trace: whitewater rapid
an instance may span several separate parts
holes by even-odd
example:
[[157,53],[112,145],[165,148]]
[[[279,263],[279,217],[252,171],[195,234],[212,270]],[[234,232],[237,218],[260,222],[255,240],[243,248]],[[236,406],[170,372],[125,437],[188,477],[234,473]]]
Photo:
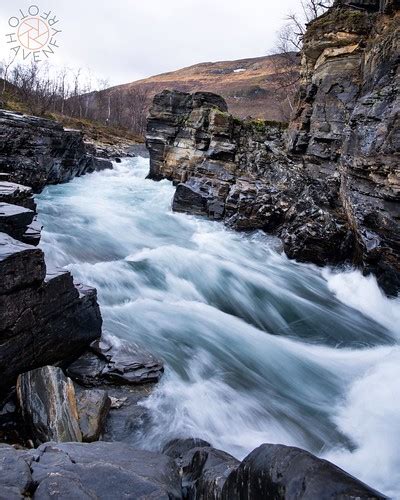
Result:
[[288,260],[282,252],[278,241],[260,232],[247,234],[230,231],[220,223],[172,212],[170,208],[174,188],[167,180],[157,183],[146,179],[148,159],[125,159],[113,169],[78,178],[67,184],[47,187],[37,199],[40,219],[44,226],[41,246],[49,264],[68,268],[77,280],[97,287],[106,332],[116,337],[135,341],[162,358],[166,364],[166,373],[156,390],[144,403],[152,419],[129,436],[129,441],[144,448],[158,449],[171,438],[194,436],[202,438],[240,458],[263,442],[296,445],[328,459],[389,496],[400,498],[400,300],[385,298],[373,277],[363,277],[358,271],[322,269]]

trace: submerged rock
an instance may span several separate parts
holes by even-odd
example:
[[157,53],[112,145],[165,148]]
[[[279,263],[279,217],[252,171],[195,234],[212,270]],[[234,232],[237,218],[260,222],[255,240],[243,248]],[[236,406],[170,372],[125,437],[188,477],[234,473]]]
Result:
[[237,468],[230,474],[223,487],[222,498],[228,500],[237,499],[262,500],[268,498],[278,500],[283,499],[301,498],[305,500],[350,498],[355,499],[383,499],[387,497],[372,489],[333,464],[325,460],[320,459],[302,449],[281,445],[263,444],[248,455]]
[[78,418],[78,411],[76,402],[74,385],[71,380],[64,375],[61,369],[53,366],[45,366],[20,375],[17,382],[17,391],[19,403],[26,423],[29,427],[34,438],[37,443],[43,443],[49,441],[61,442],[82,441],[82,434],[79,427]]

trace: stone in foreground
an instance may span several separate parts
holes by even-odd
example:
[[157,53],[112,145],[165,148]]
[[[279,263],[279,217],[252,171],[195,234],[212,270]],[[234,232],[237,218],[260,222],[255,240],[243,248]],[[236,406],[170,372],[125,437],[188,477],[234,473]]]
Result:
[[82,441],[82,436],[78,421],[78,413],[73,382],[63,374],[62,369],[52,366],[45,366],[20,375],[17,382],[17,391],[19,403],[26,423],[29,427],[34,438],[37,443],[43,443],[47,441],[63,442]]
[[286,499],[320,500],[325,499],[383,499],[387,498],[328,461],[320,459],[302,449],[281,445],[263,444],[248,455],[236,470],[232,472],[226,481],[222,493],[222,499],[226,500],[239,499],[247,500]]
[[73,498],[86,499],[163,499],[168,500],[181,498],[181,489],[178,471],[172,459],[164,455],[147,451],[135,449],[123,443],[114,443],[98,442],[89,444],[76,443],[58,444],[48,443],[31,452],[35,460],[32,464],[32,476],[38,486],[34,495],[35,499],[47,499],[54,498],[68,500]]

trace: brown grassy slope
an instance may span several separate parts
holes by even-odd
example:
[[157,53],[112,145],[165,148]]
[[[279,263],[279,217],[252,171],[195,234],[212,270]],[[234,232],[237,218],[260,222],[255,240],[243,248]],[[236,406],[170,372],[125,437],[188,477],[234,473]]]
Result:
[[287,58],[277,55],[231,61],[201,63],[175,71],[162,74],[127,84],[110,88],[106,92],[124,94],[135,88],[146,88],[149,93],[149,102],[155,94],[165,89],[173,89],[190,92],[201,91],[214,92],[221,95],[226,99],[230,112],[240,118],[245,118],[249,116],[270,120],[287,121],[287,103],[282,102],[283,98],[282,87],[286,82],[295,80],[299,69],[297,64],[288,64]]

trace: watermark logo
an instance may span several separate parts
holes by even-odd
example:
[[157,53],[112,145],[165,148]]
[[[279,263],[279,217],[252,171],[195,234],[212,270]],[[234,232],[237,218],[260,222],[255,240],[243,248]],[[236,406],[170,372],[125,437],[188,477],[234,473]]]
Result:
[[41,11],[37,5],[32,5],[26,10],[20,9],[17,15],[10,17],[8,21],[8,28],[14,30],[6,34],[7,43],[11,44],[10,49],[14,57],[20,56],[25,60],[31,59],[35,62],[39,62],[53,54],[58,47],[58,35],[62,32],[59,20],[52,11]]

